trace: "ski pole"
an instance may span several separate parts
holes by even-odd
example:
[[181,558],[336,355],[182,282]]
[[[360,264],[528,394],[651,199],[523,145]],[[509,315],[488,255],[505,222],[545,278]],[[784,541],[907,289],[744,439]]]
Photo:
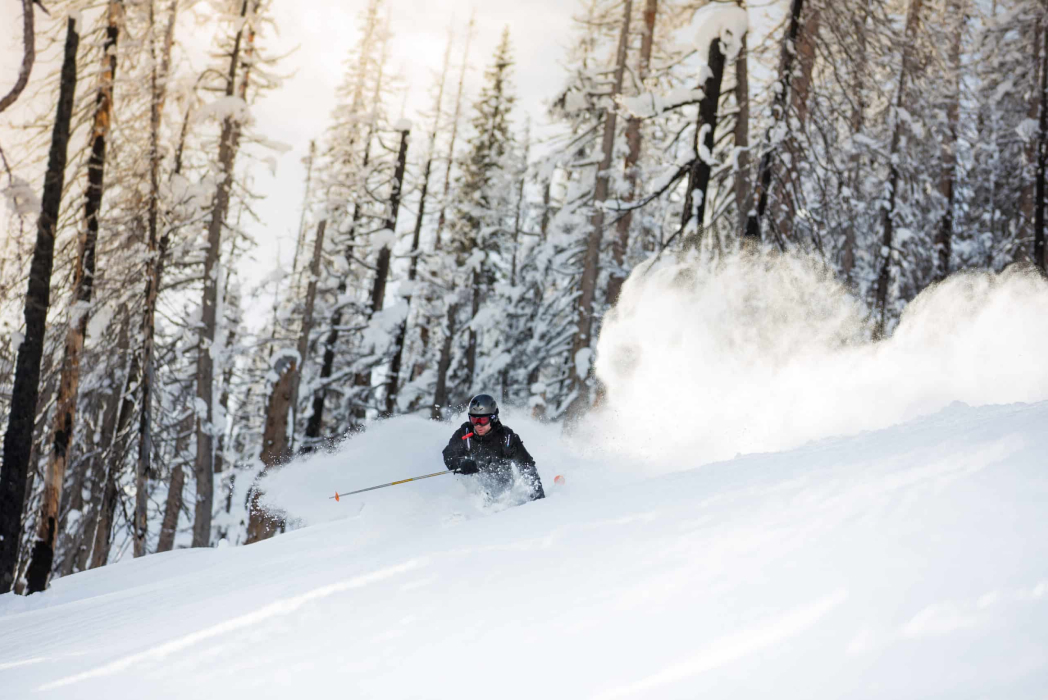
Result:
[[337,491],[333,497],[329,497],[329,501],[332,498],[338,502],[341,496],[346,496],[396,485],[429,478],[447,474],[456,473],[448,470],[425,475],[401,480],[350,492],[339,494]]

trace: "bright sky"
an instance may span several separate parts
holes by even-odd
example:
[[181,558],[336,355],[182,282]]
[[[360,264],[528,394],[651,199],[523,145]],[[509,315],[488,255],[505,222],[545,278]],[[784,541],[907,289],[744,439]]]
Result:
[[[307,3],[274,0],[270,6],[278,34],[262,37],[271,55],[287,55],[274,70],[288,77],[283,86],[254,103],[255,132],[269,140],[287,144],[292,149],[278,157],[275,176],[263,166],[255,168],[253,188],[263,198],[252,205],[262,221],[249,229],[259,243],[254,263],[241,266],[240,273],[247,289],[271,273],[279,256],[289,268],[300,217],[305,181],[305,159],[311,138],[321,139],[329,122],[346,56],[358,38],[357,19],[367,0],[311,0]],[[562,83],[565,74],[561,64],[575,29],[571,19],[582,3],[576,0],[538,0],[482,2],[473,4],[468,0],[388,0],[387,5],[392,14],[392,66],[410,87],[405,114],[416,122],[415,148],[420,147],[427,122],[419,121],[417,111],[431,108],[431,89],[441,64],[448,26],[457,32],[453,60],[458,63],[465,29],[471,10],[476,9],[476,28],[467,76],[467,105],[478,88],[503,26],[509,26],[517,64],[514,77],[518,96],[517,110],[518,126],[527,113],[540,131],[544,120],[544,104]],[[13,83],[21,57],[20,0],[0,0],[0,90]],[[26,120],[31,111],[49,114],[53,107],[53,95],[42,101],[24,98],[0,118],[0,142],[10,156],[17,155],[18,138],[6,125]],[[192,55],[195,69],[205,63],[211,34],[183,21],[180,38]],[[37,12],[40,32],[65,21],[63,16],[48,17]],[[49,70],[48,57],[39,57],[30,88]],[[752,14],[761,15],[775,0],[751,3],[751,20],[766,25]],[[410,215],[402,217],[401,230],[413,225]],[[38,182],[41,173],[17,173]],[[391,105],[391,117],[399,117],[400,104]]]
[[[335,104],[335,91],[342,78],[344,60],[358,38],[357,20],[366,0],[312,0],[306,3],[275,0],[270,8],[279,34],[262,37],[271,55],[288,55],[273,70],[289,77],[281,88],[271,92],[252,105],[257,134],[292,147],[278,158],[275,176],[264,167],[254,169],[254,190],[263,197],[254,206],[262,221],[250,229],[261,245],[255,253],[256,264],[242,268],[248,284],[266,275],[275,265],[277,253],[289,267],[300,216],[306,172],[304,162],[311,139],[323,137]],[[576,3],[562,0],[530,0],[526,2],[488,2],[476,4],[476,32],[472,44],[467,83],[468,97],[475,94],[503,27],[509,25],[517,64],[515,78],[518,95],[518,118],[528,112],[536,122],[543,120],[543,103],[558,87],[563,75],[559,62],[573,30],[571,19]],[[441,64],[449,26],[457,32],[453,60],[459,62],[465,30],[473,6],[464,0],[389,0],[392,21],[391,65],[410,89],[405,115],[416,122],[415,147],[421,147],[427,123],[416,118],[419,109],[428,110],[432,102],[431,91]],[[20,0],[0,0],[0,90],[13,83],[21,57]],[[6,125],[23,120],[37,106],[25,98],[0,118],[0,143],[11,156],[17,151],[17,139]],[[192,61],[197,67],[206,61],[206,32],[193,32],[192,23],[180,39],[191,46],[200,37],[200,55]],[[41,30],[63,21],[64,17],[49,18],[37,12]],[[46,59],[38,62],[33,74],[34,82],[48,69]],[[401,104],[391,105],[391,117],[397,118]],[[414,224],[406,216],[402,228]]]

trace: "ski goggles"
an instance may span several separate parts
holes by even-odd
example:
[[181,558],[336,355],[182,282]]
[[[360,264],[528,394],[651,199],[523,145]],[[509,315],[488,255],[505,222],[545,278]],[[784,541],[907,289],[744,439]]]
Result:
[[472,425],[486,425],[490,423],[492,419],[492,416],[480,416],[470,415],[469,418]]

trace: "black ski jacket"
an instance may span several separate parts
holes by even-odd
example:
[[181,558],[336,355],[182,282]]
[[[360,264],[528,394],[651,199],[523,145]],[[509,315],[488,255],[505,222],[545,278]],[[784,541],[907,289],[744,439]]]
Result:
[[532,500],[544,498],[544,491],[533,459],[524,446],[519,436],[499,421],[494,421],[492,430],[483,437],[475,434],[472,424],[467,422],[458,428],[443,451],[444,462],[448,469],[465,473],[480,473],[486,475],[498,488],[509,488],[513,481],[512,467],[516,466],[523,480],[532,486]]

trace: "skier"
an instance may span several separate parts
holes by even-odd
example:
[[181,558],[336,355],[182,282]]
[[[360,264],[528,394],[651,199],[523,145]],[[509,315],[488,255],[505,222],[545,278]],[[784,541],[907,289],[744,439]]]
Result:
[[544,499],[544,491],[533,459],[524,446],[519,436],[500,422],[497,403],[491,395],[479,394],[471,399],[468,409],[469,421],[458,428],[443,451],[444,462],[448,469],[460,474],[482,474],[492,490],[503,491],[512,488],[514,479],[513,466],[519,470],[522,482],[531,489],[531,500]]

